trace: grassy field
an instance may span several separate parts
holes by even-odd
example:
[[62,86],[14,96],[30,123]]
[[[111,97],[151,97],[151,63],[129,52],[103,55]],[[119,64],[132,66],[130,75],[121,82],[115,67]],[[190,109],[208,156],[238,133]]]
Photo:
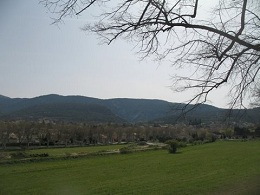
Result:
[[[260,194],[259,182],[260,176],[260,141],[235,142],[231,141],[228,142],[224,141],[202,145],[190,146],[182,149],[176,154],[170,154],[165,150],[161,150],[142,152],[127,154],[120,154],[101,156],[85,157],[73,159],[61,160],[54,160],[39,162],[34,162],[20,163],[8,165],[1,165],[0,170],[0,194]],[[51,153],[51,149],[46,152]]]
[[70,156],[85,155],[92,154],[94,153],[103,151],[103,152],[107,151],[111,152],[127,146],[128,145],[104,145],[106,146],[101,146],[81,147],[77,147],[57,148],[49,148],[20,150],[10,150],[0,151],[0,165],[4,161],[11,162],[14,160],[18,160],[31,158],[34,155],[48,154],[48,157],[53,158],[65,157]]
[[25,152],[28,154],[38,154],[47,153],[52,157],[60,156],[64,156],[75,153],[80,154],[86,154],[101,151],[107,151],[116,150],[121,148],[125,146],[123,145],[108,145],[106,146],[85,147],[81,147],[63,148],[47,149],[43,149],[29,150]]

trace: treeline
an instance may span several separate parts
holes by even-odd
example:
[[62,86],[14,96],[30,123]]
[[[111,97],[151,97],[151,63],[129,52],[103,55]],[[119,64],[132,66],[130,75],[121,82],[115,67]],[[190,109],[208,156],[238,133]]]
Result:
[[166,125],[162,126],[158,125],[143,125],[121,124],[103,124],[97,125],[80,123],[80,124],[53,123],[49,122],[10,121],[9,121],[0,121],[0,143],[4,149],[9,146],[29,147],[32,146],[55,146],[84,145],[109,144],[127,142],[150,141],[154,142],[156,141],[163,142],[174,139],[188,142],[192,142],[198,140],[204,141],[205,140],[210,140],[210,141],[221,138],[238,138],[242,137],[245,138],[249,136],[254,137],[260,136],[260,127],[255,126],[245,127],[228,127],[222,124],[213,124],[205,127],[199,126],[179,124],[173,125]]

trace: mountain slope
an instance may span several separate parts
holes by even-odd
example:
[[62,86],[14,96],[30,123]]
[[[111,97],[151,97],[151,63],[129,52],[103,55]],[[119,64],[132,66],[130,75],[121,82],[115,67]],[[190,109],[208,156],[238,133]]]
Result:
[[[186,105],[177,103],[172,103],[162,100],[132,99],[124,98],[110,99],[104,100],[95,98],[80,96],[64,96],[52,94],[33,98],[9,98],[4,96],[0,96],[0,119],[21,119],[34,120],[42,118],[47,118],[55,120],[70,121],[93,122],[112,122],[116,123],[127,122],[136,123],[141,122],[164,123],[175,123],[181,117],[181,121],[189,122],[190,121],[202,121],[203,123],[218,122],[226,121],[228,110],[208,105],[200,105],[192,109],[194,105],[188,105],[184,111],[192,110],[185,115],[184,116],[181,109]],[[230,121],[256,122],[260,122],[260,108],[255,109],[241,110],[233,110],[229,117]]]
[[19,110],[24,109],[35,106],[40,105],[48,104],[65,103],[63,104],[70,103],[86,104],[90,104],[94,103],[98,104],[100,100],[99,99],[86,97],[80,96],[62,96],[54,94],[50,94],[52,95],[38,96],[40,97],[30,98],[23,98],[25,99],[17,98],[12,99],[10,98],[3,106],[2,104],[1,110],[2,112],[7,114],[10,113],[15,112]]
[[94,98],[85,97],[79,96],[68,96],[52,95],[54,94],[28,99],[18,99],[20,98],[11,99],[11,98],[7,101],[0,101],[1,106],[0,111],[1,118],[8,119],[27,119],[34,120],[42,118],[48,118],[53,120],[74,121],[97,122],[125,122],[119,117],[114,115],[106,106],[102,105],[101,100]]
[[112,112],[124,119],[130,122],[139,122],[148,121],[165,116],[166,114],[172,110],[172,108],[173,104],[165,101],[159,100],[134,99],[119,98],[117,99],[113,99],[107,100],[105,101],[105,105],[109,107]]
[[15,112],[2,116],[2,118],[13,119],[19,119],[36,120],[44,118],[53,120],[57,121],[78,122],[96,122],[94,123],[113,122],[121,123],[125,121],[116,116],[106,107],[101,105],[95,104],[89,104],[67,103],[46,103],[44,104],[36,105],[31,107],[25,108]]

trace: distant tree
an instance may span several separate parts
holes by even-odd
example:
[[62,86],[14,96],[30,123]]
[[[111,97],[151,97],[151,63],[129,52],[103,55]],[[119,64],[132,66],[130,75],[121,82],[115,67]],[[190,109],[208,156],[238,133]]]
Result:
[[202,141],[204,141],[207,137],[207,132],[208,134],[207,130],[203,129],[200,129],[198,136],[198,139]]
[[123,127],[119,126],[117,126],[116,125],[115,130],[117,137],[118,144],[119,143],[123,142],[122,141],[124,132],[123,131]]
[[25,129],[24,133],[25,141],[27,142],[27,146],[29,149],[30,144],[33,140],[33,136],[34,136],[36,132],[36,127],[35,129],[36,125],[34,123],[30,122],[25,122]]
[[151,56],[158,60],[170,59],[174,67],[189,68],[189,74],[177,74],[173,76],[173,88],[177,91],[195,90],[195,94],[187,103],[205,103],[208,99],[208,94],[221,86],[228,85],[229,87],[230,107],[240,106],[244,106],[244,102],[251,93],[253,88],[259,84],[260,34],[260,0],[220,0],[210,1],[212,6],[207,9],[211,10],[210,17],[199,17],[203,10],[199,9],[201,4],[206,3],[202,0],[123,0],[119,1],[105,0],[40,0],[40,2],[56,15],[55,23],[59,22],[67,16],[79,15],[83,12],[95,6],[100,6],[100,16],[95,18],[94,23],[88,24],[82,29],[96,33],[102,38],[103,42],[109,44],[120,37],[135,42],[140,50],[139,52],[142,58]]
[[48,123],[44,125],[43,132],[43,140],[47,145],[47,147],[49,147],[52,140],[53,132],[53,124],[49,123]]
[[20,147],[22,147],[22,145],[25,140],[26,123],[25,121],[24,121],[20,121],[13,124],[13,126],[14,133],[15,133],[18,139],[18,144],[19,142]]
[[260,126],[259,126],[257,127],[256,127],[255,131],[255,135],[256,137],[260,137]]
[[169,153],[176,153],[177,151],[177,147],[178,149],[179,145],[178,141],[174,140],[169,140],[165,142],[167,143],[165,144],[168,144],[168,149]]
[[8,142],[9,136],[11,132],[10,131],[10,125],[9,125],[2,121],[0,121],[0,142],[2,145],[3,149],[6,149],[6,145]]
[[72,126],[74,125],[65,125],[61,130],[61,136],[62,140],[65,145],[66,148],[71,141],[71,139],[73,136],[72,137],[74,127]]
[[83,128],[83,127],[78,125],[77,128],[75,128],[74,136],[76,143],[80,143],[81,146],[83,143],[86,138],[86,133]]
[[40,147],[44,142],[45,144],[46,139],[45,139],[47,128],[46,130],[46,125],[44,121],[41,123],[37,123],[36,127],[37,131],[37,134],[36,132],[39,142]]
[[233,136],[234,132],[234,130],[230,128],[226,128],[224,131],[225,136],[229,138],[231,138]]
[[242,136],[240,137],[246,138],[250,133],[250,132],[246,127],[242,127],[236,126],[234,128],[234,134],[238,136]]
[[197,132],[193,132],[191,135],[192,139],[195,140],[199,140],[199,137]]

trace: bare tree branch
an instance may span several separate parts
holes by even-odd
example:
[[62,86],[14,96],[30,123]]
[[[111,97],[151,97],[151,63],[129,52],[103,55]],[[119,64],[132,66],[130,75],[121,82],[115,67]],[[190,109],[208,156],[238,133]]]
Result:
[[[175,75],[173,81],[173,86],[176,91],[183,91],[196,89],[200,90],[187,103],[196,103],[198,104],[207,102],[209,93],[223,85],[229,85],[231,98],[230,107],[240,106],[244,107],[244,100],[251,96],[254,90],[259,84],[260,80],[259,76],[260,44],[260,8],[256,7],[260,4],[255,0],[214,0],[219,3],[211,13],[212,19],[208,18],[198,19],[198,13],[200,12],[199,3],[203,0],[123,0],[119,1],[103,0],[40,0],[41,3],[58,16],[54,22],[59,22],[67,16],[78,15],[96,5],[101,6],[105,11],[101,14],[102,18],[96,23],[86,25],[83,29],[89,31],[96,33],[108,44],[119,38],[130,40],[137,43],[140,48],[139,52],[143,58],[152,56],[158,60],[164,60],[169,59],[172,63],[174,67],[187,67],[194,72],[189,75]],[[165,43],[162,47],[161,43]]]

